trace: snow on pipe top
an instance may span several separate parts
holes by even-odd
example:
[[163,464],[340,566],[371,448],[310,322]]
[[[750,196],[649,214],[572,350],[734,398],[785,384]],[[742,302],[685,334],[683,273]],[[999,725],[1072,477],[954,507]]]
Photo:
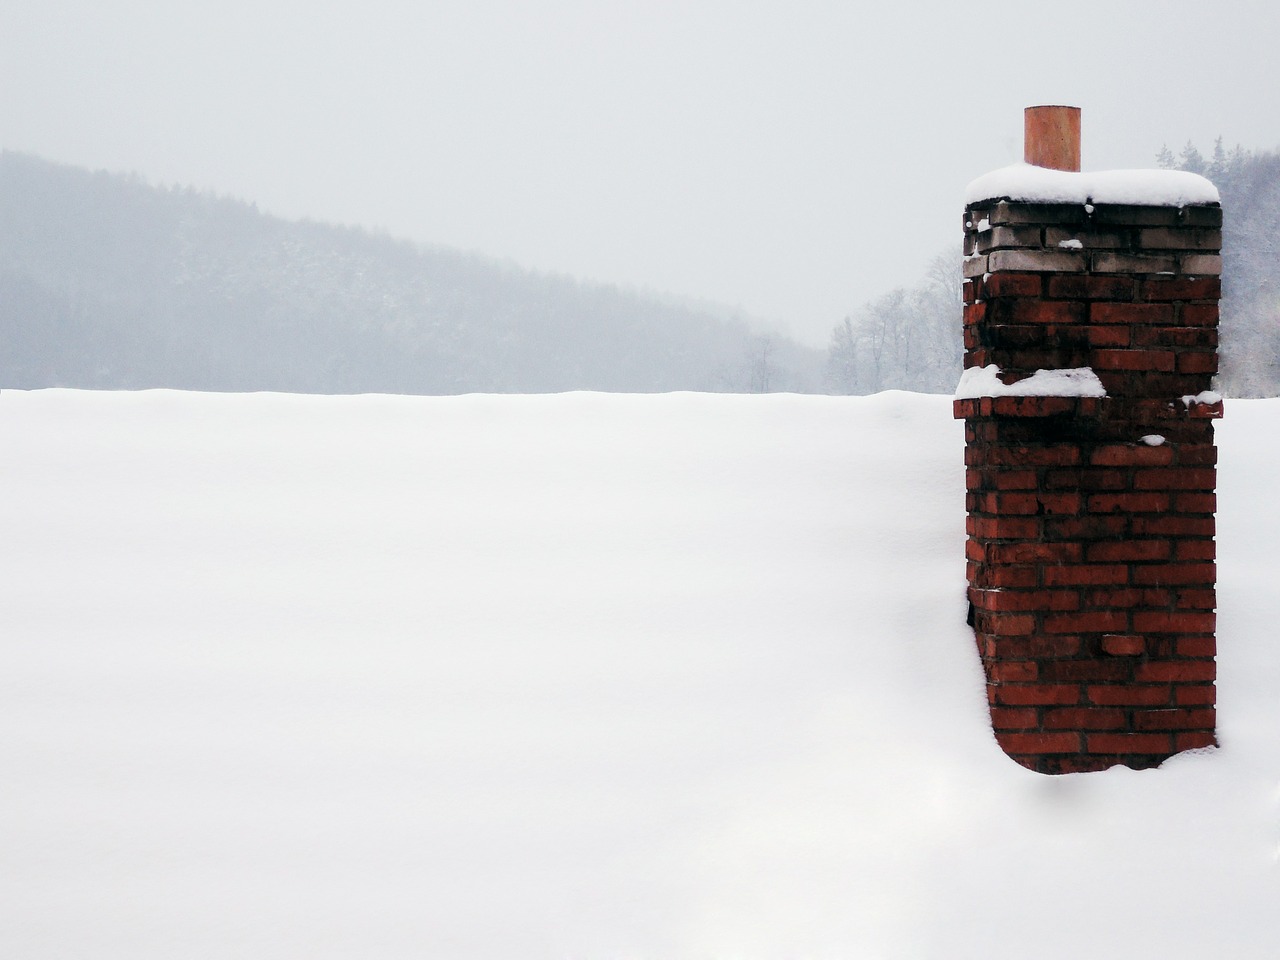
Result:
[[987,173],[968,184],[965,194],[965,205],[1000,199],[1031,202],[1165,206],[1207,205],[1221,202],[1217,188],[1204,177],[1185,171],[1148,169],[1080,173],[1080,108],[1064,106],[1032,106],[1024,111],[1024,161]]

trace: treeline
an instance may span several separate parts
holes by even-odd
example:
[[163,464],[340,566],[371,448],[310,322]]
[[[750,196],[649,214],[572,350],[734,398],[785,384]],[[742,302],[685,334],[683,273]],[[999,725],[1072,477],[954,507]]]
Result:
[[[1160,167],[1193,171],[1210,179],[1220,190],[1224,213],[1219,389],[1233,397],[1280,396],[1280,152],[1248,152],[1239,147],[1228,153],[1219,140],[1208,158],[1189,142],[1177,157],[1165,146],[1156,157]],[[833,393],[866,394],[889,388],[950,393],[959,378],[963,356],[959,298],[960,256],[958,251],[935,258],[926,276],[917,285],[896,290],[855,310],[833,329],[827,355],[827,389]]]
[[1247,151],[1238,146],[1228,153],[1219,138],[1207,158],[1189,141],[1176,158],[1166,146],[1157,155],[1161,167],[1186,170],[1206,176],[1218,187],[1224,210],[1223,243],[1223,291],[1221,304],[1219,388],[1230,397],[1280,396],[1280,214],[1280,153]]
[[932,393],[953,392],[961,371],[963,352],[961,318],[961,260],[959,254],[935,256],[924,278],[915,286],[897,289],[856,309],[833,330],[827,356],[827,390],[839,394],[867,394],[890,388]]
[[360,230],[268,217],[249,204],[190,190],[156,188],[140,180],[59,165],[7,151],[0,158],[0,387],[176,388],[227,391],[267,390],[320,393],[384,392],[426,394],[477,392],[628,391],[821,391],[822,355],[782,336],[755,331],[741,318],[598,284],[532,272],[476,255],[413,244]]

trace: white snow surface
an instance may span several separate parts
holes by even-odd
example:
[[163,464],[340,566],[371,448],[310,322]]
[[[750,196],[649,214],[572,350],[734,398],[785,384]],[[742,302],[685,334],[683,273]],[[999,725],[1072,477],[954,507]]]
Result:
[[982,367],[972,367],[964,370],[958,383],[955,395],[955,399],[967,399],[1009,396],[1032,397],[1106,397],[1105,388],[1091,368],[1042,369],[1023,379],[1007,384],[1000,380],[1001,369],[998,365],[992,364]]
[[1042,777],[1012,764],[994,744],[965,604],[963,439],[948,397],[889,393],[866,398],[762,396],[319,397],[7,390],[0,394],[0,630],[5,658],[0,675],[0,955],[26,960],[206,958],[733,958],[1199,956],[1272,958],[1280,934],[1280,758],[1279,543],[1280,401],[1236,401],[1220,426],[1220,749],[1179,756],[1154,771]]
[[1116,170],[1092,172],[1073,172],[1054,170],[1023,163],[1019,163],[992,171],[970,182],[965,191],[966,205],[999,198],[1032,202],[1148,205],[1153,206],[1177,206],[1218,203],[1220,198],[1216,187],[1206,178],[1186,171],[1155,169]]

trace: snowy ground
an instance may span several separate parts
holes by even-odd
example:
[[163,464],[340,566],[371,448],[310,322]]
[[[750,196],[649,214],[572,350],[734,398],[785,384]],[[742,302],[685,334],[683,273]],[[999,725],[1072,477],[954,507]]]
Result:
[[894,393],[868,398],[589,395],[429,398],[0,392],[0,957],[59,958],[522,958],[1274,957],[1280,938],[1280,569],[1274,488],[1280,467],[1280,401],[1232,401],[1220,426],[1220,749],[1176,758],[1159,770],[1042,778],[1008,762],[989,735],[979,666],[964,618],[962,433],[945,398]]

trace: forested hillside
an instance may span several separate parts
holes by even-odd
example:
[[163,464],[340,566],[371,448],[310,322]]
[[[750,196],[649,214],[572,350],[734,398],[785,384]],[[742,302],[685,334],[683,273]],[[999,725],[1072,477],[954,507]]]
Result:
[[[380,392],[427,394],[577,390],[870,393],[891,388],[950,393],[960,371],[959,255],[940,254],[917,285],[895,290],[857,308],[833,329],[824,375],[821,354],[777,334],[762,334],[728,312],[529,271],[481,256],[410,243],[356,229],[270,217],[250,204],[185,189],[161,189],[132,178],[88,172],[5,151],[0,165],[0,387],[177,388],[335,393]],[[1225,214],[1220,388],[1231,397],[1280,395],[1280,152],[1225,151],[1219,143],[1208,159],[1189,143],[1178,156],[1162,149],[1157,162],[1208,176],[1220,188]]]
[[[1178,158],[1164,148],[1156,160],[1162,167],[1185,169],[1206,176],[1219,188],[1224,212],[1219,388],[1231,397],[1280,396],[1280,183],[1280,153],[1236,150],[1228,154],[1219,142],[1209,160],[1189,143]],[[833,331],[828,351],[827,388],[834,393],[865,394],[892,387],[929,392],[951,392],[959,376],[962,354],[959,288],[960,253],[940,254],[924,278],[913,287],[897,289],[852,311]]]
[[777,335],[763,335],[730,316],[617,289],[531,272],[476,255],[420,246],[360,230],[277,219],[246,203],[188,190],[156,188],[139,180],[57,165],[29,156],[5,151],[0,165],[0,387],[178,388],[223,391],[268,390],[319,393],[381,392],[423,394],[589,390],[815,391],[822,388],[821,354]]

